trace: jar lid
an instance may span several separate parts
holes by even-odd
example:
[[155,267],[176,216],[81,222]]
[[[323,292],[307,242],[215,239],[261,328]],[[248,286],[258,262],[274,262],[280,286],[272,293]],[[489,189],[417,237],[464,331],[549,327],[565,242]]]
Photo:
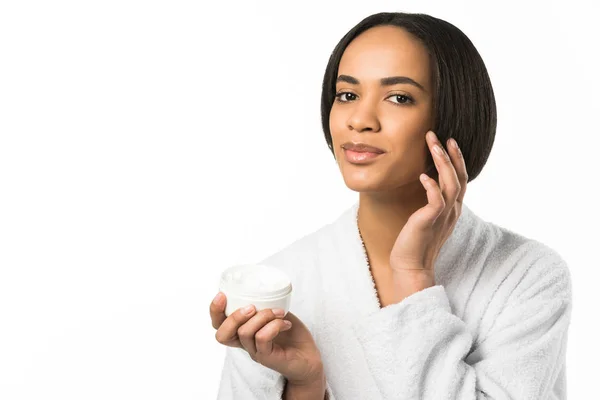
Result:
[[221,273],[220,287],[223,291],[240,296],[262,298],[269,298],[280,297],[288,294],[292,289],[291,280],[284,272],[277,268],[263,264],[245,264],[241,265],[236,265],[225,270]]

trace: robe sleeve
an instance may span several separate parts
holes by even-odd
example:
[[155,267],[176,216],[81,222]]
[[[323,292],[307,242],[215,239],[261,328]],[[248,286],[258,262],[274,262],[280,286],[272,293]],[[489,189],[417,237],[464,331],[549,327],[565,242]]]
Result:
[[226,347],[226,351],[217,400],[231,400],[235,399],[254,400],[281,400],[285,384],[285,378],[281,374],[254,361],[245,350],[238,348]]
[[475,342],[464,321],[453,314],[444,286],[438,285],[414,293],[400,302],[383,308],[355,323],[354,330],[363,349],[367,364],[384,399],[418,398],[425,400],[442,399],[473,400],[494,399],[547,400],[566,399],[565,360],[572,301],[570,273],[564,261],[556,253],[538,259],[517,284],[498,289],[509,293],[491,328]]
[[[230,400],[234,399],[255,400],[281,400],[285,387],[285,378],[281,374],[254,361],[243,349],[227,347],[217,400]],[[332,393],[328,383],[327,382],[325,400],[336,400]]]

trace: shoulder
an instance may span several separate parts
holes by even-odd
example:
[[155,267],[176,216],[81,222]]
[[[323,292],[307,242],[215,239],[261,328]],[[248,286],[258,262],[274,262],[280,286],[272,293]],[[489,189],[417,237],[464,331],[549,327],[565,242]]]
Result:
[[511,288],[511,300],[516,301],[530,300],[532,296],[543,296],[549,298],[563,297],[570,301],[572,293],[571,273],[567,262],[557,250],[542,242],[509,229],[490,222],[485,222],[485,228],[488,232],[488,237],[492,238],[492,252],[498,261],[497,267],[506,272],[504,285]]
[[525,299],[534,292],[538,295],[571,297],[571,274],[567,263],[558,251],[540,241],[516,232],[496,223],[484,220],[468,207],[464,207],[460,222],[454,234],[449,238],[448,243],[441,254],[440,269],[440,281],[449,283],[457,280],[468,283],[473,278],[480,284],[486,283],[480,288],[499,301],[507,301],[511,299]]
[[319,238],[328,226],[324,226],[297,239],[263,259],[260,263],[279,268],[291,275],[296,275],[300,269],[304,270],[312,264],[317,255],[316,251],[318,247]]
[[317,266],[321,253],[326,252],[333,244],[334,239],[338,239],[344,235],[343,231],[346,230],[346,225],[355,211],[356,204],[345,210],[337,217],[333,220],[289,243],[279,250],[269,255],[260,262],[283,270],[292,277],[297,279],[300,275],[304,276],[309,275],[313,272],[318,272],[313,270]]
[[301,237],[286,245],[281,249],[263,259],[260,263],[279,269],[289,277],[292,285],[292,292],[289,310],[305,323],[310,330],[314,329],[315,323],[318,317],[318,308],[315,300],[319,294],[322,278],[318,263],[320,238],[329,233],[330,223],[320,228]]

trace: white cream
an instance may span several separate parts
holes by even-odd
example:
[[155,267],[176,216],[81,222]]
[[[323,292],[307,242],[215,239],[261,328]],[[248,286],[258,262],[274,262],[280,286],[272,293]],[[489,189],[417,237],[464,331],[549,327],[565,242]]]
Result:
[[223,283],[232,288],[238,288],[244,291],[257,292],[262,293],[275,291],[281,289],[289,284],[289,279],[284,276],[277,269],[274,274],[273,268],[262,265],[254,265],[249,268],[238,269],[233,272],[231,271],[226,273]]
[[233,312],[239,308],[253,303],[258,311],[268,308],[282,308],[287,313],[290,304],[292,288],[291,282],[288,276],[279,269],[274,267],[261,264],[245,264],[231,267],[222,272],[219,290],[225,294],[227,298],[227,303],[225,313],[227,317]]

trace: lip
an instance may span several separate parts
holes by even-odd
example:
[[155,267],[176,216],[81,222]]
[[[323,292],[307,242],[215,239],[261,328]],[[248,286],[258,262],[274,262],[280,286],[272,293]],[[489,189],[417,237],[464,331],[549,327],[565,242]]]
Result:
[[366,164],[371,162],[377,158],[383,155],[385,153],[379,153],[363,151],[356,151],[344,149],[344,153],[345,159],[349,162],[353,164]]
[[378,148],[364,143],[347,142],[342,145],[343,150],[350,150],[354,152],[363,152],[380,153],[384,153],[384,150]]

